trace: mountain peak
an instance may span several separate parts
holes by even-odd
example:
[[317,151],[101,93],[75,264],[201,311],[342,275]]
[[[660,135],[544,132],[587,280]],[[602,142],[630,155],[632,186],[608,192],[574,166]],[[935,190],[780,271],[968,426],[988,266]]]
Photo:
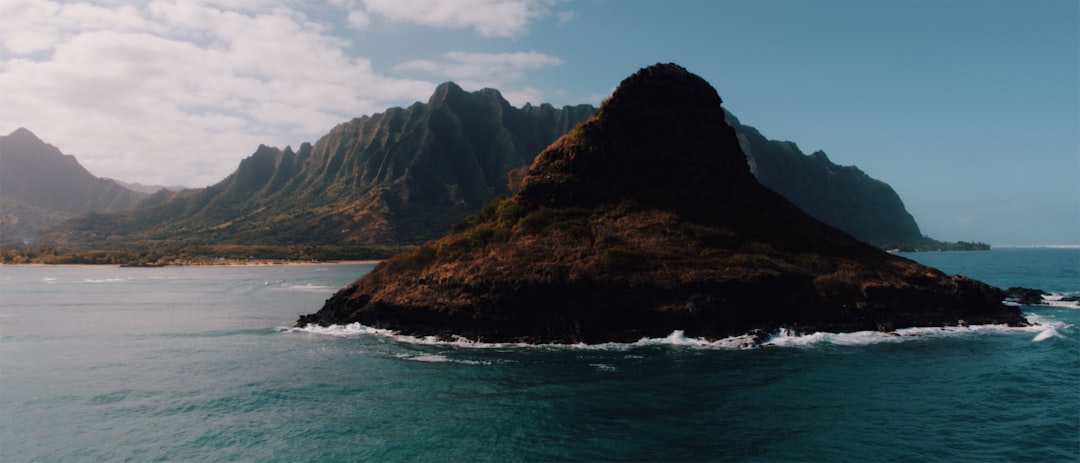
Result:
[[12,132],[7,136],[10,138],[19,139],[29,141],[35,141],[44,144],[42,140],[29,130],[23,127],[19,127]]
[[484,105],[489,105],[493,103],[497,106],[510,106],[510,104],[497,89],[486,88],[473,92],[466,91],[457,84],[453,82],[446,82],[438,85],[427,103],[433,107],[451,106],[449,107]]
[[452,81],[448,81],[438,85],[429,100],[429,104],[434,104],[447,101],[449,98],[453,98],[454,96],[466,93],[459,85]]
[[628,193],[652,190],[681,199],[706,200],[753,179],[734,131],[726,122],[721,99],[713,87],[700,77],[675,64],[658,64],[640,70],[622,81],[611,97],[604,102],[597,114],[554,143],[537,157],[522,184],[521,197],[525,204],[555,206],[577,203],[584,198],[599,202],[617,198]]

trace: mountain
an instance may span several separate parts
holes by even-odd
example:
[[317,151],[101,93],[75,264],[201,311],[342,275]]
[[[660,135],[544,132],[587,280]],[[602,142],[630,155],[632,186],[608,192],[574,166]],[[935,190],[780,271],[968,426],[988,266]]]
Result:
[[623,81],[595,115],[539,153],[513,197],[493,202],[442,238],[394,256],[329,299],[319,312],[300,317],[297,326],[357,323],[410,335],[502,342],[598,343],[664,336],[681,329],[689,337],[721,338],[748,333],[767,333],[785,327],[808,331],[888,330],[909,326],[938,326],[971,323],[1026,323],[1018,308],[1004,305],[1002,290],[961,276],[951,276],[875,248],[815,219],[754,178],[735,132],[725,121],[721,98],[707,82],[675,64],[646,67]]
[[138,211],[81,217],[49,232],[50,242],[77,247],[112,247],[138,243],[183,242],[197,244],[227,243],[248,244],[413,244],[441,235],[454,223],[502,193],[508,194],[507,171],[531,162],[536,153],[596,110],[588,105],[557,108],[550,105],[514,107],[492,88],[468,93],[452,82],[440,85],[428,101],[367,116],[338,125],[313,145],[305,143],[296,150],[261,146],[241,163],[234,173],[219,183],[204,189],[154,195]]
[[148,195],[129,190],[112,181],[94,176],[81,165],[74,156],[64,154],[57,148],[44,142],[26,128],[20,128],[5,136],[0,136],[0,223],[0,241],[33,240],[40,229],[86,212],[109,212],[131,209]]
[[767,139],[754,127],[744,125],[731,113],[725,112],[727,122],[734,127],[742,149],[746,153],[751,170],[762,184],[777,192],[812,216],[869,243],[885,248],[893,248],[925,241],[920,229],[898,195],[888,184],[870,177],[855,166],[840,166],[832,162],[822,150],[808,155],[804,154],[795,143]]
[[[519,182],[524,170],[548,143],[597,111],[586,105],[557,109],[548,105],[513,108],[492,88],[470,93],[450,82],[439,86],[428,102],[364,117],[337,126],[313,145],[303,144],[296,150],[260,146],[232,175],[213,187],[176,193],[165,191],[136,211],[83,217],[56,227],[46,235],[48,241],[72,247],[112,248],[137,243],[315,245],[337,244],[396,245],[417,243],[437,236],[496,196],[512,193],[507,187]],[[770,140],[725,112],[757,178],[816,218],[882,248],[943,247],[924,236],[896,193],[885,183],[871,178],[856,167],[834,165],[822,151],[806,155],[792,142]]]

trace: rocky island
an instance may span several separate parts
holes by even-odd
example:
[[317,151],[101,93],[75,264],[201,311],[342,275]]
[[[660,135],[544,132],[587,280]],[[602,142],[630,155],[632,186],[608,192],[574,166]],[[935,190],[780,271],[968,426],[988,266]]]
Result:
[[355,323],[421,336],[459,337],[490,342],[578,343],[627,342],[683,330],[687,336],[715,339],[753,332],[766,333],[782,328],[836,332],[966,324],[1026,324],[1018,308],[1002,304],[1004,293],[999,289],[962,276],[953,276],[877,249],[813,218],[754,179],[733,129],[726,122],[719,95],[705,80],[674,64],[658,64],[641,70],[624,80],[596,114],[547,147],[513,187],[514,196],[489,203],[483,210],[454,226],[450,234],[392,257],[326,301],[319,312],[300,317],[297,326]]

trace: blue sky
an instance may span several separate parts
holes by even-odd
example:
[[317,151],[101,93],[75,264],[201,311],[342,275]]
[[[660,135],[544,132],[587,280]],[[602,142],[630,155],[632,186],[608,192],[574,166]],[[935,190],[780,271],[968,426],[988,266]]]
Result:
[[894,187],[926,235],[943,240],[977,240],[999,245],[1080,244],[1080,1],[935,1],[770,1],[344,0],[318,1],[210,0],[92,1],[62,2],[6,0],[0,8],[0,133],[24,126],[78,159],[97,175],[147,183],[205,186],[223,178],[261,143],[282,147],[315,140],[341,121],[426,99],[437,84],[451,79],[469,90],[496,87],[514,104],[549,102],[557,105],[601,102],[627,74],[655,62],[677,62],[712,83],[732,113],[770,138],[794,141],[807,153],[823,149],[835,163],[857,167]]

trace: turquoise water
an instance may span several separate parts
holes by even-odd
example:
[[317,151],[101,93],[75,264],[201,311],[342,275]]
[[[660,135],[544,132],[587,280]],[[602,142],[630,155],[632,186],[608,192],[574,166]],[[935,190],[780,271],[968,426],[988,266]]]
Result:
[[[704,344],[676,336],[637,344],[584,347],[476,346],[434,343],[361,333],[364,329],[298,330],[286,329],[300,314],[313,312],[335,291],[372,267],[360,264],[130,269],[99,267],[0,267],[0,461],[885,461],[1079,461],[1080,450],[1080,308],[1024,307],[1042,326],[1020,329],[917,330],[899,337],[868,333],[775,338],[773,347],[737,350],[724,343]],[[1000,286],[1033,286],[1065,294],[1080,294],[1080,249],[1003,249],[986,252],[913,254],[907,257]]]

